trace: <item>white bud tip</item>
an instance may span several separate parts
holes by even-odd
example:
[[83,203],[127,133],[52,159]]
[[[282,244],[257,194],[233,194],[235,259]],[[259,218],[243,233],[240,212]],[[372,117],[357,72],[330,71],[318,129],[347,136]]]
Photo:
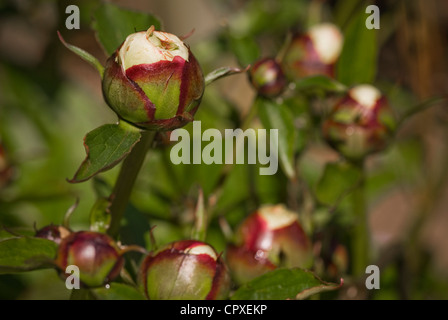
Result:
[[363,84],[364,85],[359,85],[352,88],[349,92],[350,97],[356,101],[363,106],[370,109],[374,107],[381,96],[381,92],[377,89],[371,85]]
[[188,248],[184,251],[186,254],[190,254],[195,255],[205,254],[209,256],[214,260],[216,261],[217,260],[217,256],[214,250],[209,245],[203,244],[205,245],[199,245],[192,247]]
[[260,208],[258,213],[263,219],[267,224],[268,229],[274,230],[289,226],[297,220],[297,215],[293,212],[289,210],[283,205],[276,205],[272,206],[268,205]]
[[188,62],[189,53],[188,49],[182,41],[175,35],[168,33],[159,31],[155,31],[152,25],[148,30],[131,34],[126,39],[119,51],[119,58],[124,69],[125,70],[133,66],[143,64],[150,64],[162,61],[172,61],[174,57],[179,56]]
[[338,27],[330,23],[323,23],[311,27],[308,33],[312,41],[317,52],[321,59],[323,63],[329,64],[334,63],[338,58],[342,50],[343,42],[343,36]]

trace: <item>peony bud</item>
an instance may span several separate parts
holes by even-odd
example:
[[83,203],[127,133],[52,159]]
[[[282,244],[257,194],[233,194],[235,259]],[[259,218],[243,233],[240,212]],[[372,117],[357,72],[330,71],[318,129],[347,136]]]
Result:
[[64,275],[69,275],[64,273],[68,265],[74,265],[78,267],[80,272],[80,282],[86,286],[91,287],[98,287],[104,285],[118,276],[125,260],[121,256],[120,250],[116,243],[108,236],[102,233],[87,231],[73,232],[62,240],[59,247],[56,263]]
[[103,92],[106,102],[117,114],[120,118],[141,128],[161,130],[172,130],[182,126],[193,119],[201,100],[205,85],[202,71],[198,63],[188,47],[176,36],[172,34],[155,30],[152,26],[145,32],[139,32],[129,35],[123,43],[107,61],[102,84]]
[[142,264],[141,271],[141,276],[145,293],[149,299],[158,300],[187,300],[191,299],[198,300],[205,300],[226,299],[229,291],[230,282],[227,269],[221,258],[211,246],[203,242],[192,240],[183,240],[166,245],[158,251],[147,256]]
[[312,264],[312,256],[311,245],[294,212],[290,211],[283,205],[267,205],[262,207],[245,219],[237,231],[237,244],[228,246],[226,257],[232,274],[236,282],[240,284],[244,283],[250,280],[278,267],[285,267],[289,268],[294,267],[309,268]]
[[305,33],[295,35],[285,52],[285,55],[282,62],[283,68],[290,79],[295,80],[308,76],[315,75],[326,75],[330,77],[334,77],[334,69],[343,47],[343,36],[338,27],[329,23],[323,23],[314,26]]
[[280,64],[276,60],[272,58],[265,58],[256,62],[249,70],[249,79],[254,88],[255,88],[259,94],[266,97],[273,98],[281,94],[287,85],[287,81]]
[[380,151],[386,148],[396,127],[396,123],[394,115],[389,105],[387,100],[378,89],[370,85],[358,85],[349,90],[348,94],[339,101],[332,109],[328,118],[324,123],[323,128],[323,133],[324,137],[331,146],[347,158],[353,160],[359,160],[372,153]]
[[72,232],[63,226],[55,225],[49,225],[37,231],[35,237],[47,239],[53,241],[58,244]]

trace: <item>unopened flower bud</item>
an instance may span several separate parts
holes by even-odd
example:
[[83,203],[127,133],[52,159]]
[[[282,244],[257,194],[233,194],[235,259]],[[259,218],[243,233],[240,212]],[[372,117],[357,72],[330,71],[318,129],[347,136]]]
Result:
[[342,98],[333,108],[323,126],[323,133],[324,137],[333,148],[338,151],[347,158],[353,160],[359,160],[370,154],[384,150],[390,141],[396,126],[396,121],[393,112],[388,103],[386,97],[382,95],[380,91],[371,85],[359,85],[350,89],[347,95]]
[[278,267],[285,267],[290,268],[294,267],[309,268],[312,264],[312,251],[310,242],[299,222],[296,214],[282,205],[267,205],[262,207],[245,219],[239,227],[237,231],[237,244],[228,246],[226,257],[231,272],[236,282],[242,284],[250,280]]
[[64,275],[68,276],[64,273],[68,265],[74,265],[78,267],[80,272],[80,282],[87,287],[97,287],[102,286],[116,278],[119,274],[123,265],[124,260],[116,243],[108,236],[102,233],[87,231],[80,231],[72,233],[63,239],[59,246],[56,263]]
[[40,229],[36,232],[35,237],[47,239],[53,241],[58,244],[71,233],[71,231],[63,226],[57,225],[49,225]]
[[227,269],[220,256],[210,245],[199,241],[191,240],[184,240],[172,243],[165,246],[156,252],[147,256],[143,262],[141,268],[141,276],[145,293],[150,300],[207,300],[226,299],[229,291],[230,282]]
[[311,27],[306,33],[300,34],[296,34],[291,41],[285,53],[282,63],[287,76],[292,80],[296,80],[306,76],[317,75],[326,75],[330,77],[334,77],[334,69],[343,47],[343,36],[338,27],[330,23],[323,23]]
[[172,130],[182,126],[193,119],[201,100],[205,86],[203,74],[199,64],[185,43],[173,34],[154,30],[152,26],[148,31],[131,34],[108,60],[105,69],[102,86],[105,99],[108,104],[117,114],[120,118],[134,125],[145,129],[166,130]]
[[281,66],[275,59],[271,58],[264,58],[257,61],[249,70],[249,80],[253,86],[261,96],[272,98],[277,96],[281,94],[287,85],[287,81]]

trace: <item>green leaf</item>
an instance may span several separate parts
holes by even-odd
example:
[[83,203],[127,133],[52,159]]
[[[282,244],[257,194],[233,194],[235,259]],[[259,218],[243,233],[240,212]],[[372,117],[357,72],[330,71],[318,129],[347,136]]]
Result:
[[13,238],[0,241],[0,274],[7,273],[20,272],[52,267],[52,262],[56,257],[58,245],[55,242],[45,239],[29,237],[21,237],[19,238]]
[[96,299],[101,300],[146,300],[143,294],[135,288],[127,284],[111,282],[108,287],[101,288],[91,289],[91,292]]
[[208,221],[207,220],[207,215],[206,210],[204,204],[204,197],[202,189],[200,189],[194,215],[195,217],[195,222],[193,227],[192,234],[191,238],[200,241],[205,241]]
[[366,28],[365,23],[367,16],[363,9],[359,14],[354,16],[344,31],[345,36],[343,49],[336,68],[337,79],[342,83],[348,86],[364,83],[371,83],[375,80],[377,69],[377,57],[378,53],[377,46],[377,30],[374,29],[370,30]]
[[326,92],[345,92],[347,89],[347,87],[341,83],[335,80],[323,75],[318,75],[312,76],[302,78],[295,82],[296,87],[294,88],[298,91],[313,91],[318,90]]
[[157,31],[161,29],[161,22],[155,17],[153,15],[121,8],[121,7],[108,3],[103,3],[94,13],[94,18],[92,27],[96,32],[99,41],[108,55],[112,55],[115,50],[120,46],[127,36],[133,33],[146,30],[153,25]]
[[60,40],[64,46],[76,54],[84,60],[89,63],[94,67],[95,67],[100,74],[101,78],[103,77],[104,72],[104,68],[98,59],[97,59],[92,55],[84,50],[73,45],[71,45],[66,42],[65,41],[59,31],[57,33],[59,37]]
[[110,169],[116,165],[127,156],[135,145],[141,139],[141,133],[138,129],[122,121],[117,124],[106,124],[90,132],[85,136],[84,141],[87,156],[81,165],[73,178],[68,182],[75,183],[82,182],[87,180],[99,173]]
[[252,63],[256,61],[260,56],[260,50],[258,45],[256,41],[253,37],[249,36],[229,36],[229,41],[230,47],[232,51],[236,57],[240,65],[247,65]]
[[316,197],[322,204],[333,205],[340,201],[342,197],[355,188],[361,177],[361,170],[347,162],[337,162],[335,163],[328,163],[325,168],[323,173],[316,187]]
[[269,272],[241,286],[231,297],[232,300],[274,300],[297,299],[305,299],[314,294],[339,289],[342,285],[343,281],[339,284],[325,282],[320,279],[310,271],[297,268],[287,269],[280,268]]
[[111,202],[109,198],[102,197],[97,199],[91,210],[90,215],[90,230],[97,232],[106,233],[111,221],[110,208]]
[[208,85],[213,82],[220,78],[240,73],[246,72],[248,68],[248,66],[244,69],[228,67],[221,67],[207,74],[205,78],[205,84]]
[[296,144],[297,134],[293,124],[294,122],[294,118],[290,110],[281,104],[278,104],[270,100],[257,97],[254,107],[258,108],[258,114],[263,125],[267,130],[274,129],[278,129],[278,151],[280,164],[286,176],[292,180],[295,176],[294,149]]

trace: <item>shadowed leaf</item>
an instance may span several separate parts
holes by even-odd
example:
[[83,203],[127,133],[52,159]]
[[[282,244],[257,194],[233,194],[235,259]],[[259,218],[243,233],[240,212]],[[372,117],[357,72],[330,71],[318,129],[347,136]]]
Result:
[[0,274],[28,271],[39,269],[53,267],[52,262],[56,257],[58,245],[55,242],[45,239],[29,237],[21,237],[19,238],[13,238],[0,241]]
[[86,181],[98,173],[111,169],[127,156],[135,145],[141,139],[141,133],[138,129],[122,121],[117,124],[106,124],[90,132],[85,136],[84,141],[87,156],[81,165],[73,178],[68,182],[75,183]]
[[342,278],[340,284],[330,283],[323,281],[310,271],[297,268],[291,269],[277,269],[269,272],[241,286],[231,297],[232,300],[275,300],[298,299],[305,299],[312,295],[317,293],[339,289],[343,283]]

